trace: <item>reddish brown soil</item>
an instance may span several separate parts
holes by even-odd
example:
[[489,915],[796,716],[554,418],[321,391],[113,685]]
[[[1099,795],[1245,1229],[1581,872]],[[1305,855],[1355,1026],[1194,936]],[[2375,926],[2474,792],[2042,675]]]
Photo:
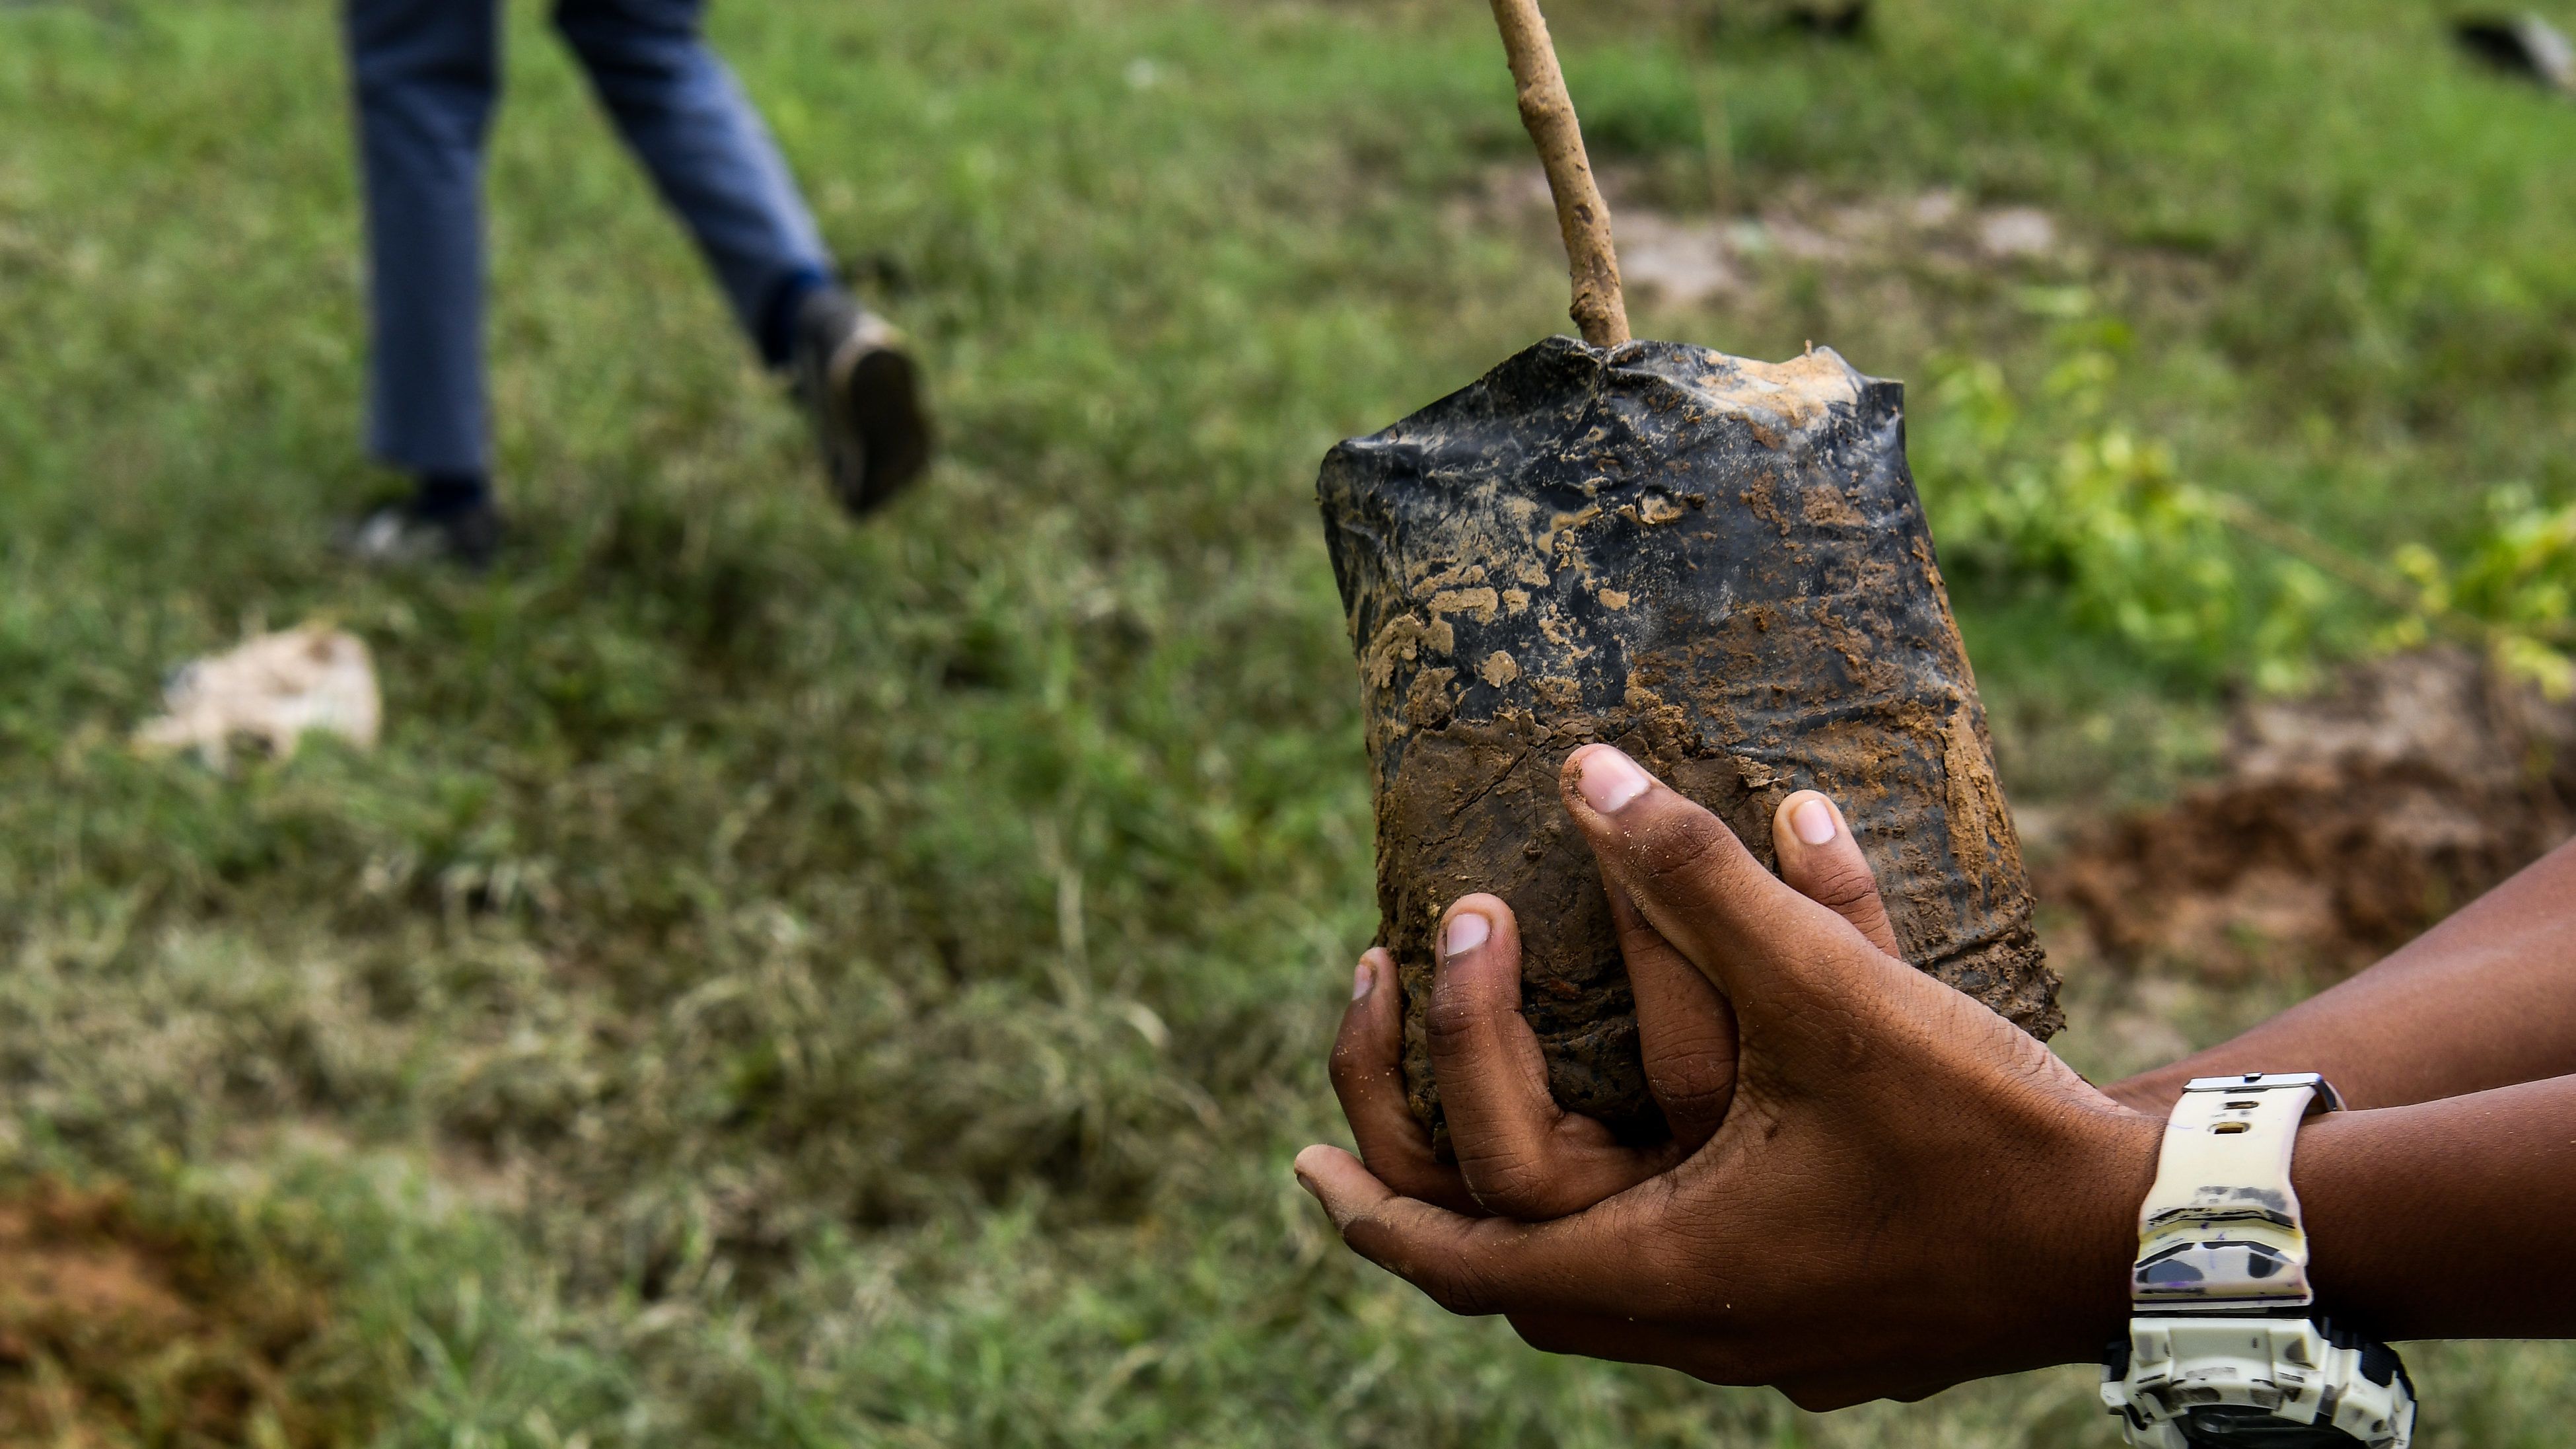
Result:
[[318,1291],[276,1272],[252,1270],[185,1238],[140,1223],[117,1191],[82,1192],[48,1181],[0,1195],[0,1443],[56,1446],[314,1444],[338,1441],[346,1419],[293,1401],[285,1385],[294,1359],[313,1341],[324,1315]]
[[2336,690],[2311,699],[2248,705],[2233,723],[2227,775],[2166,807],[2088,832],[2038,873],[2042,900],[2077,909],[2100,951],[2116,962],[2182,964],[2220,980],[2283,963],[2337,974],[2364,966],[2576,832],[2576,706],[2548,701],[2461,651],[2435,650],[2384,659],[2353,671]]

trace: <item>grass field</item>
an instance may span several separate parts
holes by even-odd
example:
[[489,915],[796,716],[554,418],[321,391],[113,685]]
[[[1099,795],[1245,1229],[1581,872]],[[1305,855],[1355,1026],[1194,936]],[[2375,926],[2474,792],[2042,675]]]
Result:
[[[1375,926],[1356,690],[1310,490],[1324,448],[1432,400],[1563,321],[1563,271],[1544,221],[1493,199],[1527,163],[1485,8],[1468,0],[976,0],[715,5],[714,32],[807,179],[825,230],[932,360],[949,450],[922,497],[859,529],[826,504],[799,430],[540,22],[519,4],[492,167],[498,453],[523,543],[488,581],[359,575],[326,554],[328,522],[382,486],[357,455],[360,248],[333,7],[322,0],[0,2],[0,1173],[11,1194],[122,1186],[108,1219],[175,1285],[176,1347],[0,1334],[0,1429],[11,1443],[506,1445],[2109,1445],[2080,1368],[1824,1416],[1667,1374],[1538,1356],[1496,1323],[1455,1321],[1342,1252],[1284,1170],[1295,1146],[1340,1133],[1320,1067],[1351,960]],[[1673,5],[1562,0],[1556,22],[1601,161],[1641,212],[1846,227],[1838,247],[1747,246],[1741,286],[1693,307],[1639,299],[1638,330],[1776,358],[1811,338],[1913,389],[1915,453],[2019,804],[2088,815],[2159,795],[2207,763],[2229,689],[2294,686],[2399,623],[2379,601],[2228,534],[2180,534],[2193,566],[2029,539],[2061,487],[2137,460],[2241,498],[2374,568],[2409,544],[2466,569],[2498,514],[2576,501],[2576,109],[2460,62],[2423,2],[1883,0],[1865,44],[1824,45]],[[175,662],[308,617],[358,630],[385,672],[387,742],[216,772],[126,746]],[[2565,1444],[2576,1354],[2546,1345],[2414,1349],[2439,1449]],[[2045,212],[2057,241],[2008,258],[1847,239],[1928,197]],[[2073,958],[2066,1054],[2087,1071],[2136,1067],[2136,984]],[[2304,989],[2289,976],[2226,992],[2176,979],[2152,998],[2185,1039],[2211,1040]],[[2002,524],[1998,478],[2040,499]]]

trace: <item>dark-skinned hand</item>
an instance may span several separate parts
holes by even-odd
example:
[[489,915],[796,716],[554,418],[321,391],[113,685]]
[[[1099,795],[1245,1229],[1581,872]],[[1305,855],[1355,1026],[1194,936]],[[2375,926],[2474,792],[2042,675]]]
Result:
[[1872,875],[1833,803],[1810,791],[1788,797],[1773,824],[1781,874],[1765,869],[1723,823],[1607,746],[1590,746],[1567,761],[1564,799],[1599,860],[1634,985],[1649,1082],[1675,1132],[1661,1147],[1632,1149],[1551,1101],[1536,1041],[1519,1011],[1519,941],[1510,910],[1494,896],[1467,896],[1447,913],[1427,1026],[1457,1165],[1439,1165],[1401,1093],[1399,996],[1383,952],[1363,959],[1331,1069],[1362,1156],[1319,1145],[1300,1153],[1295,1169],[1351,1247],[1463,1314],[1504,1314],[1535,1347],[1671,1366],[1715,1382],[1776,1384],[1808,1408],[1923,1394],[1970,1377],[2090,1356],[2121,1327],[2137,1207],[2152,1177],[2161,1123],[2114,1103],[2001,1017],[1900,960]]

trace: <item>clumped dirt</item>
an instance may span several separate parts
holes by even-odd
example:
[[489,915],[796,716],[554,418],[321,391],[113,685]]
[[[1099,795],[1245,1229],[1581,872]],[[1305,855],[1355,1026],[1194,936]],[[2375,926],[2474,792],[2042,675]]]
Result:
[[1566,754],[1587,741],[1615,741],[1721,817],[1768,862],[1771,812],[1790,791],[1813,786],[1839,799],[1879,873],[1906,958],[2044,1037],[2060,1024],[2012,824],[1996,784],[1986,727],[1903,456],[1901,387],[1861,376],[1828,350],[1772,365],[1660,341],[1603,350],[1556,337],[1385,432],[1334,449],[1318,486],[1362,677],[1378,813],[1381,925],[1406,1001],[1406,1078],[1414,1111],[1445,1142],[1424,1025],[1438,914],[1461,894],[1492,890],[1512,905],[1524,935],[1523,999],[1559,1101],[1640,1137],[1663,1130],[1638,1058],[1632,1001],[1596,868],[1562,811],[1555,779]]
[[2166,806],[2081,833],[2039,873],[2042,899],[2076,909],[2099,951],[2117,964],[2182,964],[2220,981],[2282,964],[2339,974],[2365,965],[2576,833],[2576,706],[2551,702],[2463,651],[2438,649],[2381,659],[2351,671],[2336,688],[2310,699],[2249,703],[2233,720],[2226,775]]
[[291,1363],[312,1343],[325,1317],[319,1291],[274,1269],[259,1271],[183,1236],[140,1222],[117,1191],[79,1191],[48,1179],[0,1195],[0,1443],[68,1446],[245,1444],[265,1432],[292,1446],[337,1442],[357,1425],[326,1407],[296,1403],[286,1388]]

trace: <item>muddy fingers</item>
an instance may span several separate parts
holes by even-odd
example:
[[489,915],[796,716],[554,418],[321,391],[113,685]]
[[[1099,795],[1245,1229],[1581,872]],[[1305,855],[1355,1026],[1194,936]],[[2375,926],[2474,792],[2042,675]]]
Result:
[[1354,973],[1353,994],[1329,1058],[1328,1075],[1369,1170],[1401,1193],[1465,1213],[1479,1210],[1455,1167],[1437,1161],[1429,1135],[1409,1109],[1401,1068],[1402,1009],[1392,956],[1380,947],[1364,954]]
[[1592,845],[1606,878],[1625,890],[1641,915],[1734,1002],[1739,1020],[1753,1003],[1811,989],[1837,990],[1833,982],[1809,978],[1838,975],[1847,963],[1839,956],[1779,949],[1822,907],[1796,892],[1756,860],[1729,828],[1710,811],[1655,780],[1626,755],[1611,746],[1597,745],[1575,752],[1564,769],[1567,806]]
[[1443,952],[1426,1018],[1430,1055],[1440,1087],[1460,1175],[1477,1203],[1487,1211],[1523,1220],[1550,1218],[1581,1210],[1659,1172],[1675,1158],[1669,1142],[1638,1150],[1620,1143],[1605,1124],[1561,1108],[1550,1093],[1546,1062],[1521,1007],[1521,949],[1516,923],[1508,906],[1492,895],[1475,895],[1458,902],[1444,919]]
[[1679,1156],[1695,1152],[1715,1134],[1732,1101],[1737,1075],[1737,1034],[1733,1012],[1715,986],[1639,914],[1623,888],[1605,883],[1622,954],[1635,1000],[1641,1054],[1650,1091],[1663,1112]]

